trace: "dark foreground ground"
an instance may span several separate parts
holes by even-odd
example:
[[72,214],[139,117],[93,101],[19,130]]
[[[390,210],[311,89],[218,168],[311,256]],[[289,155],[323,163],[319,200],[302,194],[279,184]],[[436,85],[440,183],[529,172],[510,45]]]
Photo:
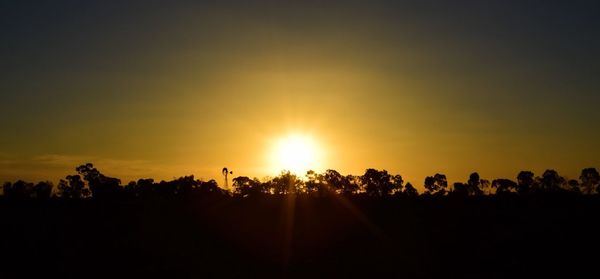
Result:
[[260,277],[437,278],[497,278],[563,276],[570,278],[598,278],[600,274],[600,200],[596,197],[563,197],[451,199],[371,200],[359,197],[310,199],[286,197],[279,198],[241,199],[206,197],[192,200],[148,201],[19,201],[0,200],[0,245],[1,261],[0,278],[15,278],[39,275],[49,278],[101,278]]

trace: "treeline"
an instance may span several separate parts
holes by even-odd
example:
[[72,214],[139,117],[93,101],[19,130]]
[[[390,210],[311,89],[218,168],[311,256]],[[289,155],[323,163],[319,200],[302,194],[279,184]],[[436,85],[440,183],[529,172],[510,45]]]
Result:
[[156,182],[152,179],[141,179],[122,185],[121,180],[104,175],[90,163],[76,167],[76,173],[60,180],[56,187],[50,181],[43,181],[36,184],[19,180],[13,183],[8,182],[3,185],[4,198],[19,199],[83,199],[87,198],[102,199],[136,199],[166,197],[190,197],[208,195],[247,197],[266,195],[302,195],[316,197],[322,197],[330,195],[361,195],[373,197],[415,197],[420,195],[433,196],[461,196],[506,195],[532,195],[553,193],[595,195],[600,193],[600,173],[594,168],[582,169],[579,180],[566,179],[553,170],[546,170],[540,177],[529,171],[522,171],[517,174],[516,181],[504,178],[489,180],[480,178],[478,173],[472,173],[465,182],[459,182],[449,185],[446,176],[440,173],[426,177],[423,184],[425,191],[421,193],[410,183],[405,184],[401,175],[392,175],[385,170],[367,169],[362,176],[343,175],[334,170],[328,170],[323,173],[310,171],[302,178],[290,172],[282,172],[279,176],[263,181],[243,176],[233,178],[233,190],[221,189],[215,180],[204,181],[196,179],[192,176],[185,176],[169,181]]

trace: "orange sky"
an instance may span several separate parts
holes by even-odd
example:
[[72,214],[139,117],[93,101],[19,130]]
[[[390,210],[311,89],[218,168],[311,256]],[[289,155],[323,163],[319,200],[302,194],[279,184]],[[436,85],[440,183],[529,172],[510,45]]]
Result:
[[277,140],[290,134],[308,134],[324,152],[318,167],[336,169],[342,173],[362,174],[367,167],[397,172],[416,185],[421,185],[425,176],[439,172],[447,174],[450,181],[466,180],[470,172],[477,171],[485,178],[507,177],[514,179],[519,170],[532,170],[538,174],[551,167],[570,177],[577,177],[583,167],[600,166],[597,121],[600,117],[597,73],[599,36],[589,36],[599,23],[593,11],[584,6],[551,7],[541,10],[537,6],[475,3],[424,5],[389,1],[329,3],[311,2],[281,4],[267,1],[258,3],[212,4],[173,3],[168,6],[154,3],[148,5],[87,3],[68,6],[44,4],[37,6],[14,4],[6,9],[1,57],[2,67],[0,106],[5,115],[0,119],[0,180],[56,180],[74,172],[75,165],[91,161],[106,174],[127,180],[148,177],[164,179],[193,174],[200,178],[221,180],[220,169],[226,165],[237,175],[262,177],[276,175],[269,157]]

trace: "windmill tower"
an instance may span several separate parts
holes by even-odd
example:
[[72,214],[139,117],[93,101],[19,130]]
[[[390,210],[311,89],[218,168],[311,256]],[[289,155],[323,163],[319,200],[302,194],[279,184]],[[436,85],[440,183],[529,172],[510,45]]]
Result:
[[232,171],[229,171],[227,167],[225,167],[222,169],[222,173],[224,176],[224,186],[227,190],[228,188],[228,174],[232,174]]

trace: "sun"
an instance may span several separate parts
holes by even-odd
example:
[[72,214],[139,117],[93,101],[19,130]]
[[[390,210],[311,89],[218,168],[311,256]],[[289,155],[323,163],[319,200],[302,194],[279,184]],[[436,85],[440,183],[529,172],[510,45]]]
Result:
[[274,172],[289,171],[298,175],[304,175],[309,170],[314,170],[319,169],[321,153],[319,147],[312,137],[306,135],[292,134],[280,138],[274,143],[272,154],[272,168]]

